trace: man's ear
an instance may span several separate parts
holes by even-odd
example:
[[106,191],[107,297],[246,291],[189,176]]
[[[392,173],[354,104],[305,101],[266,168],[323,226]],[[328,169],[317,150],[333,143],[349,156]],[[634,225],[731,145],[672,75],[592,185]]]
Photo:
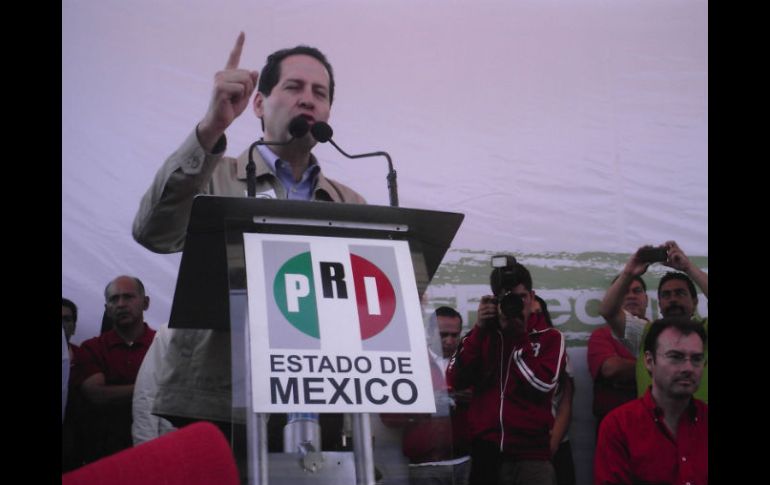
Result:
[[253,103],[253,108],[256,115],[261,119],[263,115],[264,111],[264,97],[261,92],[257,91],[257,93],[254,98]]
[[652,375],[652,369],[654,362],[654,357],[650,351],[645,351],[644,356],[644,363],[647,370],[650,375]]

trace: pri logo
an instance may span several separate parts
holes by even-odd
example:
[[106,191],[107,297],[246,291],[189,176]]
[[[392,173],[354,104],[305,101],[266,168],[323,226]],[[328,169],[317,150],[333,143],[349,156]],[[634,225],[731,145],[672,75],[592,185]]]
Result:
[[344,332],[357,332],[362,350],[410,350],[403,303],[399,301],[398,275],[394,250],[390,247],[353,245],[348,247],[344,258],[331,259],[327,253],[315,259],[311,244],[265,241],[264,251],[267,285],[272,291],[272,301],[268,309],[270,344],[272,348],[319,349],[324,339],[332,339]]

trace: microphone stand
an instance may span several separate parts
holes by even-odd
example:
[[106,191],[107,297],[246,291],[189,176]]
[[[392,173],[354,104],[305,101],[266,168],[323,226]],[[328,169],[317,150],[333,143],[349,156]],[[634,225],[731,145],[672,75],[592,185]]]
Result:
[[288,130],[292,138],[285,142],[268,142],[261,139],[254,142],[249,148],[249,160],[246,166],[247,182],[247,197],[256,197],[256,165],[253,159],[253,151],[256,146],[261,145],[287,145],[295,139],[304,136],[309,130],[309,125],[305,119],[301,116],[295,116],[290,122]]
[[373,152],[355,155],[348,154],[343,150],[329,137],[328,140],[337,150],[345,156],[352,159],[374,156],[383,156],[387,159],[389,170],[387,177],[389,195],[390,205],[392,207],[398,207],[397,180],[397,173],[393,167],[391,158],[386,152],[382,151]]
[[247,197],[256,197],[256,165],[253,159],[253,151],[256,146],[261,145],[286,145],[295,139],[291,138],[288,142],[267,142],[261,139],[254,142],[249,149],[249,160],[246,166],[247,184]]

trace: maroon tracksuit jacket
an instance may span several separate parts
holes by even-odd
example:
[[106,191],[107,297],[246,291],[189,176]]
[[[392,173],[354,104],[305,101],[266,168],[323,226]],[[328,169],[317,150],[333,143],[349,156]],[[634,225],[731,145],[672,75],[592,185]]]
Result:
[[451,389],[474,388],[468,413],[470,439],[494,442],[503,454],[514,459],[550,460],[550,433],[554,420],[551,408],[552,398],[562,367],[565,363],[565,341],[562,333],[553,328],[545,328],[530,319],[529,333],[516,336],[498,329],[482,329],[475,325],[461,342],[447,369],[447,383]]

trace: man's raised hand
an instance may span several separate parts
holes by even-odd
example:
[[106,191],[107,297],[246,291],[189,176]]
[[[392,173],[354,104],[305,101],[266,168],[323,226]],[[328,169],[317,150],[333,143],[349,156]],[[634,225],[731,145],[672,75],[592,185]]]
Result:
[[224,70],[217,72],[214,77],[215,82],[212,96],[207,113],[199,124],[197,133],[201,144],[206,151],[211,151],[219,138],[236,118],[241,115],[249,103],[250,97],[257,85],[259,72],[239,69],[240,60],[245,40],[245,32],[240,32],[235,44],[229,55]]

